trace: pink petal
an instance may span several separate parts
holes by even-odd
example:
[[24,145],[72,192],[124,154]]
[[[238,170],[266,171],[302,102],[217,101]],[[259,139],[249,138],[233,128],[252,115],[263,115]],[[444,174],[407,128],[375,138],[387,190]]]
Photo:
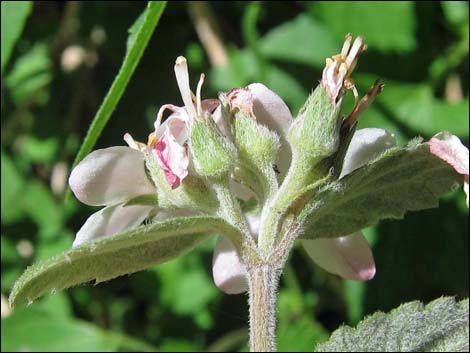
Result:
[[69,179],[69,184],[76,197],[82,202],[89,205],[111,205],[126,201],[135,196],[154,193],[155,188],[148,178],[145,171],[144,157],[141,152],[124,146],[119,146],[97,150],[91,153],[86,157],[73,169]]
[[432,137],[428,143],[430,148],[431,153],[445,161],[455,169],[457,173],[464,175],[469,175],[469,151],[467,147],[463,145],[458,137],[447,132],[441,132]]
[[329,272],[336,274],[346,279],[358,280],[363,281],[372,279],[376,271],[373,256],[367,240],[363,236],[361,232],[357,232],[350,235],[337,238],[330,238],[310,240],[301,240],[302,244],[309,255],[315,262]]
[[108,236],[120,233],[138,226],[143,222],[153,208],[152,206],[133,205],[124,207],[121,205],[108,206],[91,215],[77,233],[72,247],[74,247]]
[[236,250],[230,241],[223,236],[219,236],[214,250],[213,261],[213,278],[217,287],[227,294],[239,294],[245,292],[247,289],[246,273],[244,268],[240,261]]
[[467,197],[466,203],[469,208],[469,149],[464,145],[462,143],[458,137],[447,132],[440,132],[431,138],[431,139],[428,143],[430,148],[430,152],[445,161],[453,167],[457,173],[464,175],[464,191]]
[[164,134],[158,140],[153,149],[159,163],[165,174],[165,176],[170,186],[174,189],[178,187],[182,181],[188,174],[189,161],[186,149],[177,142],[170,129],[168,127]]
[[383,129],[373,128],[364,128],[356,131],[352,139],[344,160],[340,177],[342,177],[361,167],[374,159],[387,150],[395,146],[396,142],[395,136]]

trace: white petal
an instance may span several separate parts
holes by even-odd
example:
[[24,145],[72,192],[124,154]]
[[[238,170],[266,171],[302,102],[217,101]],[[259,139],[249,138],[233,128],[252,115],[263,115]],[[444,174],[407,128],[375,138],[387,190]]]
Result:
[[223,135],[227,136],[228,134],[228,130],[227,123],[224,121],[222,113],[222,107],[223,106],[219,105],[212,114],[212,117],[214,121]]
[[237,294],[245,292],[247,289],[246,273],[244,268],[233,245],[228,239],[223,236],[219,236],[214,250],[213,261],[213,278],[217,287],[227,294]]
[[286,135],[293,120],[291,112],[283,100],[275,93],[262,84],[258,83],[253,83],[247,87],[253,96],[253,111],[257,120],[264,125],[275,131],[282,136],[286,136]]
[[73,169],[69,179],[69,184],[76,197],[82,202],[89,205],[111,205],[126,201],[135,196],[154,193],[155,188],[148,178],[145,171],[144,156],[142,152],[123,146],[119,146],[97,150],[91,153],[86,157]]
[[346,279],[358,280],[363,281],[372,279],[376,271],[372,252],[367,241],[364,237],[361,232],[357,232],[350,235],[337,238],[330,238],[310,240],[301,240],[302,244],[309,255],[315,262],[329,272],[336,274]]
[[126,231],[136,227],[140,225],[154,207],[150,206],[133,205],[124,207],[120,204],[118,205],[110,206],[106,207],[91,215],[77,233],[72,247],[75,247],[97,239]]
[[352,139],[344,160],[343,166],[340,177],[342,177],[361,167],[380,155],[380,154],[396,145],[396,141],[395,136],[383,129],[373,128],[364,128],[356,131]]
[[258,83],[253,83],[247,87],[253,96],[253,111],[256,117],[257,121],[273,130],[280,135],[281,144],[281,148],[278,155],[277,166],[280,172],[279,178],[282,179],[289,167],[291,160],[291,152],[288,144],[285,138],[293,121],[292,115],[289,109],[283,100],[275,93],[262,84]]
[[251,198],[255,196],[255,194],[251,189],[244,185],[232,179],[230,179],[230,189],[233,194],[234,195],[238,198],[242,200],[247,201],[251,199]]
[[181,56],[176,59],[176,63],[174,69],[179,89],[186,109],[189,115],[192,119],[196,119],[196,112],[192,98],[189,82],[189,76],[187,62],[184,57]]
[[253,236],[257,239],[259,231],[260,223],[260,215],[255,213],[249,213],[245,215],[248,223],[249,229]]

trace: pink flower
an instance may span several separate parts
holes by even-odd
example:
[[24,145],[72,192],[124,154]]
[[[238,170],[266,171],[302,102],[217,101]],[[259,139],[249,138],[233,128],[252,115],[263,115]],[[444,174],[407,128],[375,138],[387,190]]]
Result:
[[453,167],[455,171],[464,176],[464,188],[467,198],[466,203],[469,208],[469,151],[467,147],[463,145],[459,138],[448,132],[440,132],[432,137],[428,144],[430,148],[430,152],[445,161]]

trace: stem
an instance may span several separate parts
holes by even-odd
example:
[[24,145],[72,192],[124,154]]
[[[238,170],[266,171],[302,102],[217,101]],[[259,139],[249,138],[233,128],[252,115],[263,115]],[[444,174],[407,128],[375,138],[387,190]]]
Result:
[[213,180],[212,186],[215,192],[220,204],[219,208],[218,213],[222,218],[226,220],[231,224],[242,231],[246,237],[251,238],[251,233],[248,226],[246,219],[242,211],[238,202],[234,198],[229,188],[229,183],[227,179],[222,180]]
[[265,264],[248,269],[247,273],[249,288],[249,299],[250,331],[250,352],[272,352],[276,351],[276,338],[275,334],[276,322],[276,311],[277,289],[281,271],[269,264]]
[[273,235],[279,234],[280,224],[289,205],[299,192],[307,185],[311,175],[312,165],[314,165],[314,161],[306,161],[295,151],[293,151],[292,161],[291,166],[285,179],[274,197],[263,209],[261,220],[261,227],[259,233],[259,250],[265,259],[270,254],[274,246],[275,238]]

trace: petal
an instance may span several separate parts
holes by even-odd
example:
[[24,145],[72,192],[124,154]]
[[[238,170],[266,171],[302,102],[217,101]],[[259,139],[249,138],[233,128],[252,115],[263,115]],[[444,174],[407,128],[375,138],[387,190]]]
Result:
[[293,121],[292,115],[288,107],[282,99],[275,93],[262,84],[258,83],[253,83],[247,87],[253,96],[253,111],[257,120],[262,124],[268,127],[280,135],[281,145],[277,161],[277,166],[280,172],[279,178],[282,180],[289,167],[292,158],[290,148],[285,138]]
[[239,294],[245,292],[247,289],[247,283],[245,270],[240,260],[236,250],[229,239],[228,239],[223,236],[219,236],[214,250],[213,261],[213,278],[217,287],[227,294]]
[[383,129],[373,128],[364,128],[356,131],[352,139],[345,157],[340,177],[342,177],[361,167],[380,155],[380,154],[396,145],[396,140],[394,135]]
[[466,204],[468,208],[469,206],[469,175],[465,175],[467,176],[464,176],[464,191],[466,195]]
[[224,136],[227,136],[228,134],[228,130],[227,123],[224,121],[222,113],[222,107],[223,106],[219,105],[212,114],[212,117],[217,126]]
[[194,119],[197,116],[196,113],[189,84],[189,74],[188,69],[187,62],[185,58],[180,55],[176,60],[174,69],[179,89],[186,109],[190,117]]
[[144,160],[144,155],[139,151],[122,146],[97,150],[91,153],[86,157],[73,169],[69,179],[69,184],[76,197],[83,203],[96,206],[101,205],[111,205],[126,201],[135,196],[154,193],[155,188],[146,175]]
[[166,178],[170,186],[174,189],[178,187],[182,181],[188,174],[189,161],[186,149],[178,143],[172,134],[170,128],[167,128],[167,130],[154,146],[153,151],[157,158],[159,164],[163,170]]
[[462,143],[458,137],[447,132],[441,132],[432,137],[428,144],[429,144],[431,153],[445,161],[455,169],[457,173],[464,175],[469,175],[469,149],[464,145]]
[[363,281],[372,279],[376,273],[375,265],[372,253],[368,243],[360,231],[351,235],[335,238],[330,238],[310,240],[301,240],[302,244],[309,255],[315,262],[329,272],[336,274],[346,279],[358,280]]
[[120,233],[138,226],[142,223],[154,207],[150,206],[133,205],[123,207],[120,203],[119,205],[110,206],[106,207],[91,215],[77,233],[72,246],[75,247],[100,238]]
[[183,109],[172,114],[161,124],[156,133],[157,138],[159,138],[168,130],[175,140],[182,146],[187,142],[189,136],[187,123],[189,119],[185,110]]
[[282,136],[286,136],[287,133],[293,120],[291,112],[283,100],[279,96],[264,85],[260,83],[253,83],[247,87],[252,95],[253,97],[253,111],[257,120],[264,125],[275,131]]

